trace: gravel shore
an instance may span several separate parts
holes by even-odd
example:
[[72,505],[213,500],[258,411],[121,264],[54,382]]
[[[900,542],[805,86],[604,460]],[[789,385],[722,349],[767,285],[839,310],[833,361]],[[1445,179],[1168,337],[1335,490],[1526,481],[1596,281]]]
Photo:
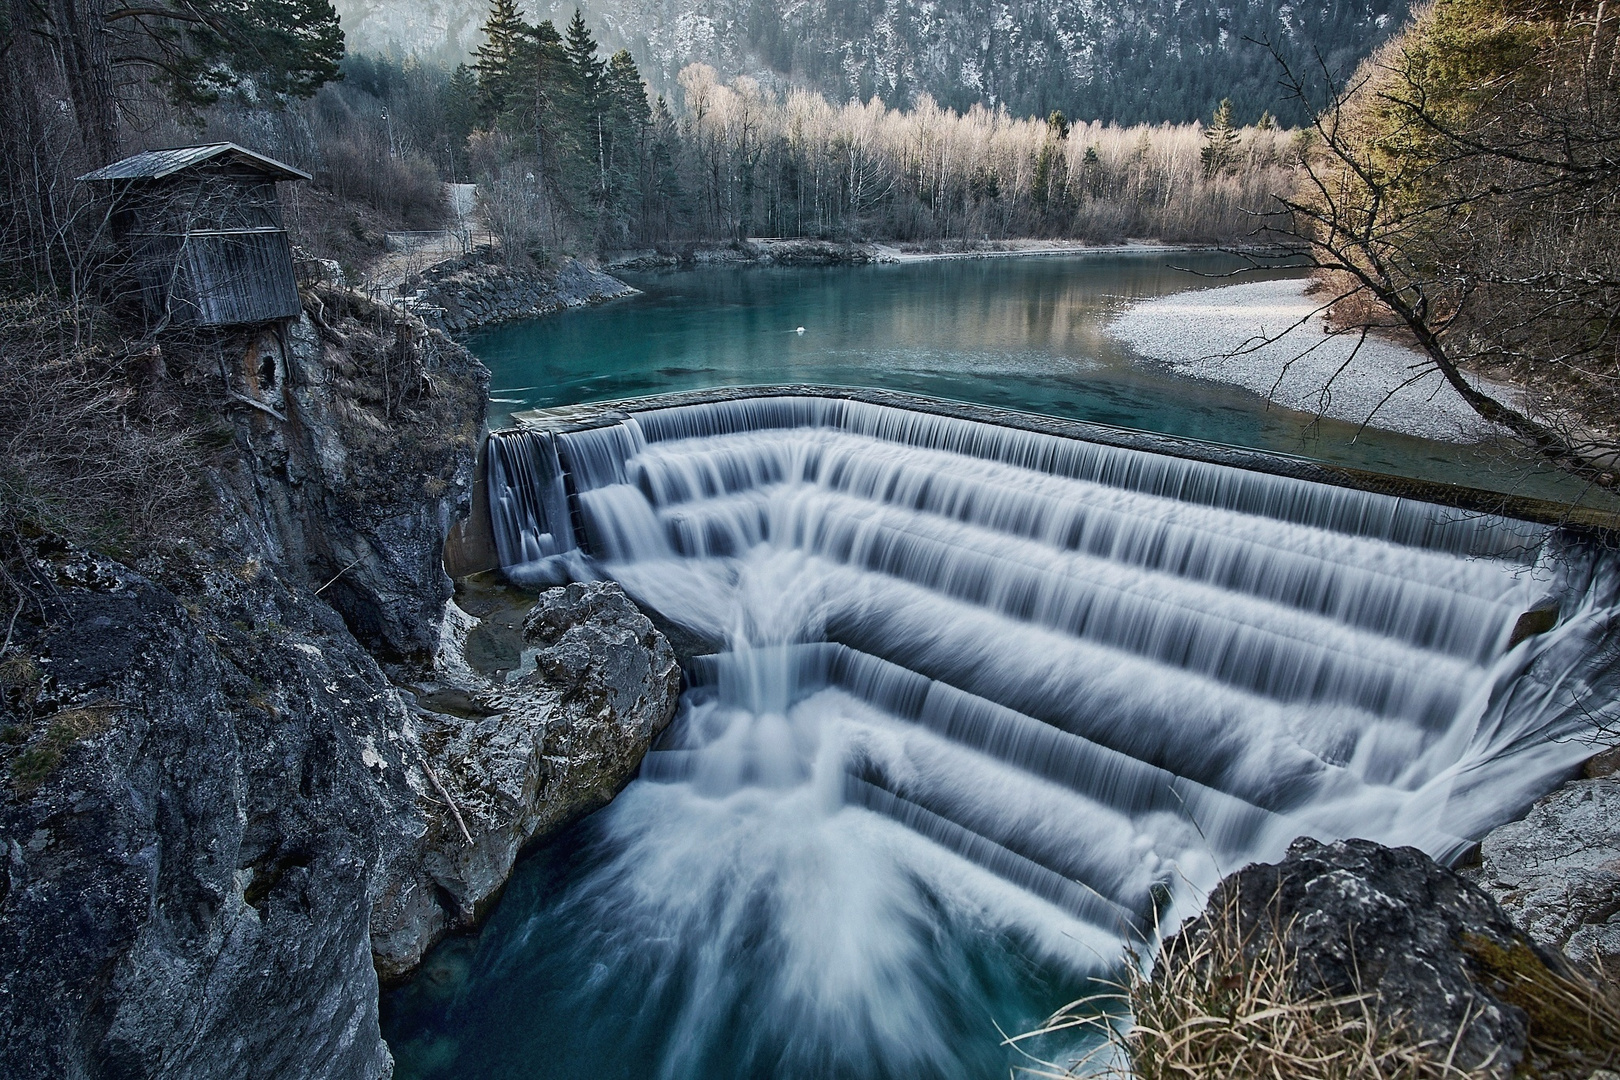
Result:
[[1320,304],[1305,294],[1306,279],[1249,283],[1190,291],[1139,302],[1109,325],[1109,333],[1148,359],[1162,363],[1178,374],[1239,386],[1269,398],[1273,406],[1432,439],[1464,443],[1482,441],[1495,433],[1415,351],[1371,336],[1357,346],[1358,334],[1329,335],[1314,313]]

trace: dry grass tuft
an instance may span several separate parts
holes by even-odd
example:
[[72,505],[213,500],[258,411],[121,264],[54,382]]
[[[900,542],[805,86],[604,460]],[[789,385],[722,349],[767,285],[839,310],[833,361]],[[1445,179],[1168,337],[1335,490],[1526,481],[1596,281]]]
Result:
[[27,795],[36,789],[53,775],[71,748],[79,741],[103,733],[111,727],[113,716],[122,707],[114,705],[90,705],[61,711],[50,718],[44,732],[11,761],[10,770],[13,785],[18,794]]
[[159,409],[146,389],[154,380],[142,369],[152,358],[130,355],[117,327],[83,309],[37,296],[18,301],[0,300],[0,546],[20,532],[44,532],[83,546],[118,552],[177,531],[179,523],[194,517],[201,498],[199,439],[189,419],[170,406]]
[[[1234,889],[1216,918],[1207,920],[1204,933],[1170,939],[1151,976],[1133,965],[1115,1000],[1129,1005],[1130,1017],[1099,1017],[1089,1012],[1094,1002],[1076,1002],[1062,1009],[1028,1037],[1090,1026],[1098,1028],[1108,1041],[1100,1051],[1074,1065],[1025,1068],[1025,1074],[1055,1078],[1094,1075],[1122,1080],[1170,1080],[1246,1078],[1278,1080],[1476,1080],[1489,1074],[1481,1069],[1465,1069],[1453,1062],[1456,1047],[1421,1041],[1398,1017],[1382,1016],[1371,993],[1337,997],[1301,990],[1297,973],[1301,959],[1285,945],[1287,927],[1242,925]],[[1112,1063],[1097,1065],[1106,1051]]]
[[1573,969],[1562,973],[1549,968],[1530,948],[1518,942],[1509,950],[1485,938],[1465,935],[1460,946],[1475,961],[1497,999],[1525,1010],[1529,1021],[1527,1062],[1520,1072],[1539,1077],[1584,1080],[1600,1069],[1614,1070],[1620,1063],[1620,982],[1604,967],[1589,975]]

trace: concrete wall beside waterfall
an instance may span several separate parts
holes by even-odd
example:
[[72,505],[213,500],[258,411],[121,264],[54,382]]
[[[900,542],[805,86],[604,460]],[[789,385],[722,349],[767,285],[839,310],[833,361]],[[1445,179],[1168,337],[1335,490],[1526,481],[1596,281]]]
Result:
[[451,525],[444,546],[444,563],[446,571],[451,577],[457,579],[477,573],[498,569],[500,564],[492,536],[486,480],[486,444],[480,444],[473,484],[471,507],[468,517]]

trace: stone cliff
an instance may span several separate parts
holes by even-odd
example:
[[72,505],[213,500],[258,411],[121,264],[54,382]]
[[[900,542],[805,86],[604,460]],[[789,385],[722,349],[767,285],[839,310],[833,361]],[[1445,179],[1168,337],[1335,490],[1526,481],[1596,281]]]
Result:
[[523,643],[524,669],[510,679],[481,674],[462,654],[476,620],[455,608],[440,554],[446,530],[467,508],[489,376],[471,355],[422,325],[335,289],[306,294],[306,313],[285,336],[229,343],[241,366],[222,370],[232,443],[210,476],[213,531],[162,555],[122,561],[33,537],[25,569],[42,604],[12,619],[0,672],[5,715],[0,730],[0,1055],[10,1076],[383,1077],[393,1068],[377,1026],[378,979],[403,975],[438,937],[479,917],[529,839],[609,800],[673,711],[680,680],[670,648],[615,586],[575,586],[542,598]]

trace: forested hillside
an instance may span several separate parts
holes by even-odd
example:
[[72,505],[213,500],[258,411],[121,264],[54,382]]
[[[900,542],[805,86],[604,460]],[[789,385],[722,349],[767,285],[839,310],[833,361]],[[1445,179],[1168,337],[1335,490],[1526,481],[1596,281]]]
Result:
[[[1318,105],[1326,96],[1322,70],[1345,74],[1400,26],[1408,13],[1406,0],[1303,0],[994,0],[943,0],[925,4],[891,0],[841,0],[814,4],[785,0],[588,0],[580,4],[587,23],[610,49],[627,48],[641,63],[654,90],[673,96],[679,70],[692,63],[710,64],[725,78],[744,73],[765,82],[815,89],[839,101],[877,96],[891,106],[908,106],[924,92],[946,107],[963,110],[974,104],[1004,105],[1015,115],[1046,115],[1055,108],[1074,118],[1128,123],[1187,122],[1207,116],[1222,99],[1231,98],[1238,120],[1250,123],[1267,110],[1296,125],[1309,113],[1282,91],[1266,41],[1299,63]],[[417,53],[454,61],[478,47],[484,0],[337,0],[352,48],[376,52]],[[566,23],[576,5],[570,0],[530,0],[522,9],[529,19]]]
[[[1391,333],[1413,344],[1482,416],[1509,429],[1539,452],[1605,488],[1620,483],[1620,267],[1615,238],[1620,229],[1620,170],[1613,152],[1620,136],[1620,22],[1605,2],[1548,3],[1544,0],[1435,0],[1404,32],[1365,64],[1340,99],[1315,122],[1320,139],[1287,203],[1286,238],[1305,243],[1329,287],[1323,302],[1347,333]],[[1497,382],[1482,388],[1468,377],[1482,374]]]
[[[1059,110],[1034,118],[976,104],[959,113],[920,93],[910,108],[890,108],[878,99],[837,103],[814,91],[776,89],[746,74],[726,81],[709,64],[691,64],[678,73],[675,100],[650,96],[628,49],[604,57],[578,12],[560,32],[552,22],[529,23],[510,0],[495,0],[472,68],[460,66],[441,89],[442,122],[461,124],[449,140],[477,180],[490,227],[508,258],[572,248],[617,249],[758,237],[971,242],[1018,237],[1233,241],[1254,231],[1249,213],[1287,186],[1305,144],[1266,115],[1253,128],[1238,128],[1230,101],[1216,105],[1207,125],[1072,124]],[[431,115],[402,68],[399,75],[375,80],[401,95],[371,110],[399,117]],[[441,136],[425,123],[410,130],[424,148]],[[374,62],[366,70],[379,77],[393,69]]]

